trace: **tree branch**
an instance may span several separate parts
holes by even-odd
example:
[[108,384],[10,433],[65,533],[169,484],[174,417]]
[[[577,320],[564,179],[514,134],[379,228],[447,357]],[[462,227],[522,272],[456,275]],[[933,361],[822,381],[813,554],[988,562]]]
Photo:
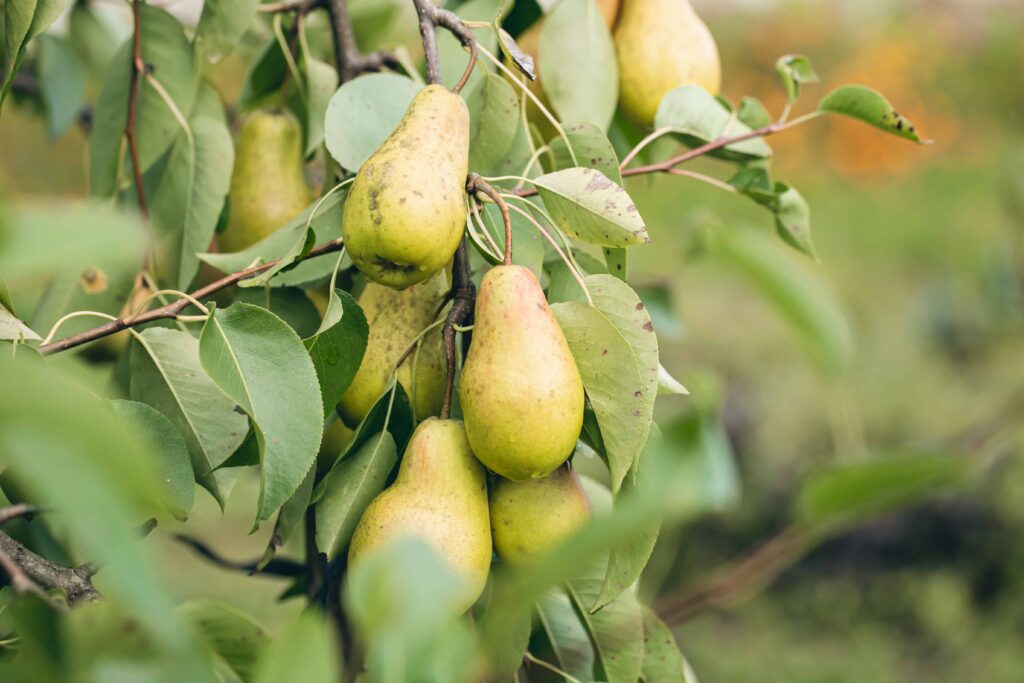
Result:
[[140,0],[132,0],[133,26],[132,56],[131,65],[131,78],[128,101],[127,117],[124,133],[127,140],[131,159],[135,188],[140,211],[144,219],[148,219],[148,211],[144,191],[138,151],[138,144],[136,132],[138,113],[138,93],[140,81],[146,70],[141,51],[141,39]]
[[200,540],[181,534],[175,534],[174,539],[189,547],[202,557],[223,568],[245,572],[250,575],[259,574],[291,578],[303,576],[305,572],[305,566],[291,560],[276,558],[270,560],[263,569],[259,569],[259,561],[245,562],[231,560],[224,557]]
[[[52,589],[58,589],[64,592],[69,607],[81,602],[93,601],[100,598],[100,593],[93,587],[87,567],[69,568],[56,564],[32,552],[5,533],[0,532],[0,563],[7,574],[13,586],[18,590],[36,591],[28,586],[25,581]],[[49,598],[43,593],[41,597]]]
[[436,27],[439,26],[451,32],[470,52],[470,59],[466,69],[459,81],[453,88],[454,92],[459,93],[468,81],[477,60],[477,43],[471,30],[454,12],[436,7],[431,0],[413,0],[419,19],[419,25],[427,66],[428,82],[433,83],[441,83],[442,75],[436,40]]
[[472,323],[474,313],[476,290],[471,278],[466,238],[464,236],[455,254],[453,262],[451,298],[453,302],[445,320],[442,335],[447,367],[447,376],[445,394],[440,415],[440,419],[449,419],[457,363],[456,336],[456,327]]
[[367,54],[361,54],[356,43],[346,0],[326,0],[325,4],[330,16],[335,52],[335,63],[340,83],[344,84],[364,72],[376,72],[385,68],[400,69],[400,62],[392,53],[382,50]]

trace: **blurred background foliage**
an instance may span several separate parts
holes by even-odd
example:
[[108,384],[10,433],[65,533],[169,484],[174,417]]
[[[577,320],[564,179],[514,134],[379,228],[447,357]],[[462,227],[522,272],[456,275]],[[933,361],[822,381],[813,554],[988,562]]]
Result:
[[[843,82],[864,82],[888,94],[936,144],[919,148],[854,122],[830,117],[773,138],[776,174],[799,187],[812,207],[821,270],[850,319],[856,346],[851,367],[839,380],[824,381],[807,360],[793,332],[742,279],[717,259],[696,258],[707,222],[770,229],[762,209],[748,202],[682,178],[642,178],[629,186],[648,224],[654,244],[635,248],[631,277],[657,315],[664,365],[691,388],[715,375],[727,434],[736,454],[743,495],[735,507],[662,535],[641,589],[648,598],[698,584],[782,529],[799,483],[825,463],[856,459],[862,451],[969,449],[980,459],[994,452],[991,439],[1021,424],[1024,413],[1024,185],[1019,164],[1024,156],[1023,8],[1017,3],[922,1],[887,2],[696,2],[723,47],[725,96],[755,95],[776,113],[784,102],[771,67],[777,54],[810,55],[823,81],[807,100]],[[972,491],[878,520],[820,545],[753,598],[699,615],[677,628],[676,636],[702,681],[901,681],[1015,683],[1024,679],[1024,496],[1024,461],[1019,450],[986,462],[985,475]],[[85,195],[85,135],[75,127],[57,141],[48,141],[45,121],[14,105],[0,119],[0,187],[9,198],[40,194]],[[162,569],[172,593],[182,598],[214,597],[240,606],[267,625],[301,609],[300,601],[274,602],[284,583],[217,569],[164,536],[158,542]],[[255,536],[246,535],[256,491],[251,481],[234,495],[223,518],[210,497],[198,499],[192,523],[228,557],[249,558],[265,547],[269,524]],[[242,52],[220,64],[215,76],[226,100],[234,101],[249,53]],[[667,422],[686,410],[686,401],[660,402]]]

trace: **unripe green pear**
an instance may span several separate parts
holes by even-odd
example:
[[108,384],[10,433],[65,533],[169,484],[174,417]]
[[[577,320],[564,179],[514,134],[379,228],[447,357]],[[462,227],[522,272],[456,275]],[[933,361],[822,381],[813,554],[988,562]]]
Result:
[[365,511],[354,533],[349,550],[349,562],[352,567],[366,556],[404,537],[415,537],[427,543],[457,572],[465,579],[465,591],[459,609],[463,612],[474,603],[484,589],[491,562],[492,551],[485,472],[470,450],[462,421],[431,418],[419,424],[405,451],[395,482],[378,496]]
[[417,94],[397,128],[359,169],[344,207],[342,230],[347,252],[355,264],[370,280],[399,290],[428,279],[444,268],[451,259],[462,237],[467,217],[465,186],[468,169],[469,129],[468,109],[460,96],[439,85],[429,85]]
[[229,193],[229,212],[228,225],[217,239],[222,252],[236,252],[254,244],[282,227],[310,204],[312,196],[303,174],[302,135],[299,123],[290,112],[276,113],[258,110],[249,116],[243,124],[238,136]]
[[[352,382],[338,404],[339,413],[350,427],[357,426],[387,387],[395,365],[419,334],[432,323],[448,289],[446,273],[442,272],[425,282],[400,291],[369,282],[358,300],[368,321],[369,335],[363,359]],[[421,420],[439,413],[442,405],[447,376],[440,327],[424,336],[418,355],[411,354],[398,369],[397,378],[409,397],[417,420]]]
[[639,125],[651,126],[662,98],[672,89],[687,84],[699,85],[712,94],[718,95],[721,84],[721,68],[719,55],[713,36],[687,0],[624,0],[614,36],[620,74],[620,105],[623,111]]
[[489,468],[507,479],[518,481],[546,476],[564,462],[574,450],[583,423],[584,389],[580,375],[563,333],[549,308],[540,285],[533,273],[523,266],[495,266],[483,278],[476,304],[473,338],[462,373],[459,395],[469,441],[475,454]]
[[536,556],[559,544],[588,521],[591,515],[591,509],[586,492],[580,479],[566,464],[546,477],[520,482],[499,479],[490,491],[489,500],[492,535],[496,551],[501,559],[510,563],[519,563]]

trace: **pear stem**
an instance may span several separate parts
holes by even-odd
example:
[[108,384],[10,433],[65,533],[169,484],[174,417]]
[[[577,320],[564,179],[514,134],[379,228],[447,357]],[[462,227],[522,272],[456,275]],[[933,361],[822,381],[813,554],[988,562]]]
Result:
[[467,192],[482,194],[495,203],[498,207],[501,213],[504,225],[505,235],[505,241],[503,265],[512,265],[512,249],[513,243],[511,222],[509,208],[501,194],[478,174],[470,172],[467,182]]
[[436,7],[431,0],[413,0],[419,19],[420,32],[426,60],[428,82],[432,84],[442,83],[442,73],[436,39],[436,27],[440,26],[454,35],[470,53],[469,62],[461,78],[452,90],[459,94],[467,82],[476,64],[478,47],[474,34],[458,15],[448,10]]

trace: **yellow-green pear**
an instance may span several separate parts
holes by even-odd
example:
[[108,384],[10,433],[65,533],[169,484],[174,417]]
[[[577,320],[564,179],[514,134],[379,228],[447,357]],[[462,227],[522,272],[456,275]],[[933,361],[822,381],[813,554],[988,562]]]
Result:
[[546,476],[564,462],[575,448],[583,424],[584,390],[580,375],[563,333],[548,306],[539,282],[528,268],[512,265],[494,267],[484,275],[477,299],[472,343],[465,362],[459,390],[460,401],[469,441],[475,454],[489,468],[507,479],[518,481]]
[[581,480],[573,470],[564,465],[546,477],[520,482],[499,479],[490,491],[489,500],[492,535],[495,549],[502,560],[511,563],[520,563],[557,545],[586,523],[591,515],[591,507]]
[[620,74],[620,105],[623,111],[638,124],[648,127],[652,124],[662,98],[672,89],[687,84],[697,84],[715,96],[719,93],[721,82],[721,64],[716,44],[710,31],[687,0],[623,0],[621,11],[614,35]]
[[[359,424],[387,387],[395,365],[419,334],[432,323],[448,288],[446,272],[440,272],[428,281],[400,291],[369,282],[358,300],[368,321],[369,333],[366,350],[357,373],[338,405],[339,412],[349,426],[354,427]],[[447,376],[440,327],[424,336],[418,355],[414,352],[398,369],[397,378],[409,397],[417,420],[438,415],[442,405]]]
[[347,252],[357,266],[370,280],[399,290],[428,279],[444,268],[451,259],[462,237],[467,217],[465,186],[468,169],[469,129],[469,111],[460,96],[439,85],[429,85],[417,94],[397,128],[360,168],[344,206],[342,230]]
[[465,579],[465,592],[459,608],[463,611],[469,608],[483,591],[489,570],[492,552],[485,473],[483,468],[470,451],[462,421],[431,418],[418,425],[405,451],[396,480],[371,503],[364,513],[353,535],[349,551],[349,563],[354,566],[365,556],[403,537],[415,537],[427,543],[457,572]]
[[303,174],[302,135],[299,123],[290,112],[257,111],[249,116],[243,124],[238,136],[229,193],[229,212],[228,225],[218,238],[220,250],[224,252],[239,251],[263,239],[283,226],[311,203],[312,196]]

